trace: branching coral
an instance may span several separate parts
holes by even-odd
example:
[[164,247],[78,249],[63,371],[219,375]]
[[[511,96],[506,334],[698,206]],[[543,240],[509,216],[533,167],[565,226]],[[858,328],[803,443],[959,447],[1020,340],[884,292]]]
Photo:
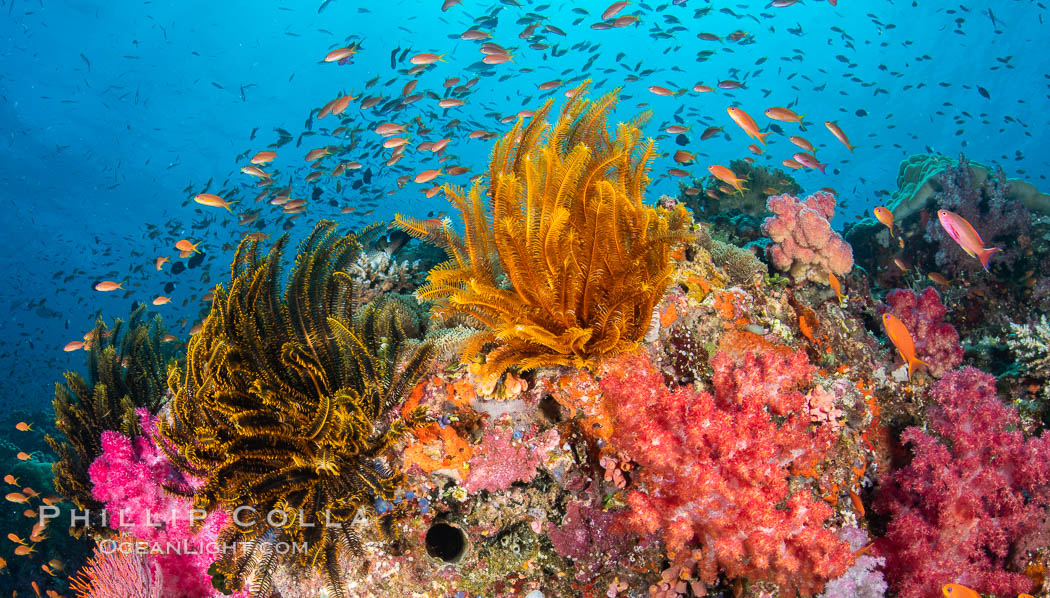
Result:
[[898,317],[908,330],[914,342],[917,356],[928,364],[929,374],[939,378],[962,362],[964,352],[957,332],[952,325],[944,321],[947,310],[940,300],[940,296],[933,287],[927,287],[920,295],[908,289],[896,289],[887,294],[885,305],[878,306],[878,314],[889,312]]
[[768,210],[774,214],[765,220],[762,230],[775,242],[767,247],[771,262],[778,270],[789,272],[797,281],[805,280],[828,285],[829,273],[841,276],[849,272],[853,265],[852,249],[831,227],[830,222],[834,214],[835,195],[825,192],[819,192],[802,200],[792,195],[779,195],[770,197],[767,202]]
[[[1024,374],[1033,378],[1045,380],[1050,379],[1050,322],[1044,313],[1036,323],[1023,325],[1011,323],[1011,337],[1007,338],[1007,343],[1012,351],[1016,354],[1019,370]],[[1050,396],[1050,388],[1044,387],[1043,396]]]
[[811,431],[806,397],[797,388],[809,382],[814,371],[802,353],[785,358],[771,351],[760,355],[748,354],[740,364],[721,352],[712,361],[714,394],[694,392],[687,388],[668,390],[645,356],[618,363],[600,383],[606,400],[614,406],[616,426],[610,446],[629,455],[639,466],[636,474],[639,485],[629,490],[625,500],[631,508],[628,522],[637,530],[648,533],[659,532],[676,559],[695,558],[699,580],[712,585],[720,576],[770,581],[792,592],[810,596],[821,589],[825,581],[843,574],[851,562],[850,554],[824,523],[832,514],[831,508],[804,489],[788,489],[793,470],[808,471],[829,452],[833,432],[823,425]]
[[524,128],[521,121],[495,145],[489,171],[490,188],[485,192],[477,182],[467,195],[451,185],[444,188],[466,223],[463,237],[445,223],[435,224],[398,216],[396,223],[408,233],[442,247],[452,258],[434,269],[418,294],[421,299],[434,300],[438,314],[466,313],[485,326],[463,350],[469,359],[491,344],[498,345],[486,355],[485,374],[495,377],[513,365],[525,369],[554,365],[587,366],[600,356],[618,353],[634,346],[647,330],[654,307],[663,294],[671,273],[671,245],[686,238],[687,214],[683,207],[668,210],[646,206],[642,198],[649,181],[646,171],[654,156],[652,140],[642,145],[638,121],[620,125],[616,137],[610,139],[605,122],[616,98],[615,91],[594,102],[583,100],[583,86],[565,106],[551,130],[545,120],[552,106],[549,100]]
[[[377,300],[354,314],[352,277],[346,272],[360,253],[362,235],[336,235],[334,223],[322,220],[301,246],[282,298],[280,270],[287,237],[283,237],[263,256],[257,241],[244,240],[236,252],[229,291],[220,285],[202,331],[189,341],[186,369],[172,367],[169,381],[175,396],[170,407],[175,421],[161,429],[174,445],[173,461],[191,474],[208,478],[196,494],[196,506],[209,509],[221,505],[250,506],[258,512],[245,526],[228,526],[220,539],[247,542],[247,551],[236,556],[224,555],[219,567],[234,587],[255,567],[253,595],[268,596],[277,555],[266,549],[274,539],[308,545],[298,556],[299,564],[318,568],[327,578],[329,596],[344,597],[339,551],[357,552],[360,545],[350,524],[358,511],[374,509],[376,500],[392,501],[401,475],[388,469],[381,460],[388,446],[416,421],[416,413],[405,419],[396,417],[390,408],[403,399],[422,373],[433,348],[427,342],[412,347],[401,326],[398,303]],[[271,512],[284,513],[289,525],[273,528],[265,520]]]
[[[52,466],[56,491],[69,498],[79,507],[99,515],[102,505],[92,497],[92,486],[88,474],[88,467],[102,452],[101,438],[104,431],[113,430],[129,437],[140,433],[135,408],[145,408],[154,414],[164,402],[167,390],[166,369],[175,356],[173,344],[164,342],[165,329],[160,316],[145,320],[145,307],[141,305],[132,312],[127,326],[118,318],[110,330],[100,318],[89,336],[88,379],[75,372],[65,372],[66,384],[56,383],[54,403],[56,425],[62,437],[46,436],[47,442],[59,457]],[[80,526],[78,532],[88,529]]]
[[1050,505],[1050,441],[1045,438],[1025,438],[1018,428],[1019,420],[1015,409],[1002,405],[996,394],[994,377],[971,367],[950,372],[932,388],[928,410],[929,432],[913,427],[906,430],[901,438],[912,446],[914,458],[910,465],[886,477],[875,507],[890,516],[885,537],[876,546],[886,558],[891,585],[902,598],[935,598],[944,583],[960,583],[982,593],[1011,596],[1031,590],[1032,581],[1023,574],[1006,570],[1017,546],[1035,534],[1046,534],[1044,513]]

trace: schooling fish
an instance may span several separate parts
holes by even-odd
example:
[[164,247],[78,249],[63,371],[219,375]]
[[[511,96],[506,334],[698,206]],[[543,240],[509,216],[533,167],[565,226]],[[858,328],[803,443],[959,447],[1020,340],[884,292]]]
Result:
[[888,336],[900,354],[907,364],[908,368],[909,380],[912,376],[913,368],[917,363],[929,367],[929,364],[919,359],[916,355],[916,351],[913,338],[907,328],[896,316],[891,313],[885,313],[883,316],[883,322]]
[[939,221],[949,236],[961,246],[970,256],[975,257],[980,261],[985,270],[989,269],[990,257],[996,252],[1003,251],[997,247],[986,248],[980,236],[969,222],[961,216],[947,210],[938,210]]
[[717,179],[726,183],[742,194],[747,190],[743,186],[747,179],[738,178],[732,170],[724,166],[718,165],[712,165],[708,167],[709,172]]
[[769,135],[769,132],[764,133],[760,132],[758,127],[752,117],[742,110],[732,106],[727,108],[728,113],[737,125],[741,127],[750,137],[758,139],[762,145],[766,145],[765,137]]

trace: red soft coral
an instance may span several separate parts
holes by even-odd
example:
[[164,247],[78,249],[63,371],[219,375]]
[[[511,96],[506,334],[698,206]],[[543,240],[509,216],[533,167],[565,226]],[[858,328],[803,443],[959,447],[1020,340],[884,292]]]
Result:
[[931,375],[939,378],[960,364],[963,358],[963,349],[956,329],[944,320],[947,311],[934,287],[927,287],[921,294],[905,289],[896,289],[887,294],[886,304],[879,306],[878,311],[880,315],[889,311],[903,323],[910,333],[915,343],[916,355],[929,365],[928,370]]
[[807,596],[819,591],[827,579],[841,575],[853,561],[849,549],[823,524],[833,511],[806,491],[790,493],[788,484],[792,468],[807,469],[826,455],[834,435],[824,425],[811,432],[806,397],[798,387],[809,383],[813,370],[802,353],[785,358],[769,351],[758,356],[749,353],[742,364],[721,353],[712,360],[714,371],[714,395],[681,388],[669,391],[647,357],[633,357],[615,365],[600,383],[605,397],[614,408],[616,425],[611,444],[638,463],[637,486],[627,494],[629,524],[639,532],[660,532],[670,552],[681,558],[698,557],[696,567],[701,580],[711,585],[722,572],[728,577],[767,580]]
[[933,387],[928,412],[930,434],[914,427],[907,429],[901,438],[910,445],[915,456],[911,464],[886,478],[875,508],[891,516],[885,537],[878,542],[878,551],[887,558],[887,577],[901,598],[933,598],[938,596],[944,583],[962,583],[982,593],[1013,596],[1031,590],[1031,579],[1005,568],[1015,546],[1029,536],[1043,532],[1044,514],[1050,503],[1050,442],[1041,438],[1026,439],[1017,428],[1019,422],[1015,409],[1002,404],[996,396],[994,377],[971,367],[950,372]]

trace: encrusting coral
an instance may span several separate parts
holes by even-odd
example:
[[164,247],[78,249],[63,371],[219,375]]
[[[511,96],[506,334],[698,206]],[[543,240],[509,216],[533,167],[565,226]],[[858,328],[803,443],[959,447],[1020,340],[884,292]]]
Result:
[[406,232],[443,248],[451,259],[433,269],[417,296],[434,301],[437,314],[467,313],[485,327],[463,349],[467,360],[479,354],[486,345],[496,345],[487,355],[483,372],[494,378],[513,365],[525,370],[543,366],[589,366],[599,357],[634,348],[649,327],[653,309],[664,293],[671,274],[671,246],[687,237],[688,214],[680,205],[671,210],[647,206],[642,200],[649,181],[647,170],[654,155],[653,142],[641,143],[640,119],[619,125],[616,138],[610,138],[605,121],[616,99],[615,91],[593,102],[584,100],[584,85],[564,107],[551,130],[545,122],[553,101],[548,101],[524,128],[521,121],[495,145],[490,167],[487,193],[477,182],[467,194],[447,184],[444,188],[466,223],[462,237],[445,222],[421,222],[399,215],[396,222]]
[[[186,368],[171,367],[169,382],[175,395],[170,407],[174,420],[161,429],[175,447],[169,454],[176,466],[207,481],[194,493],[197,508],[237,505],[253,507],[258,515],[244,517],[249,525],[226,526],[219,541],[248,543],[242,554],[224,554],[218,565],[230,586],[236,587],[252,574],[252,596],[269,596],[278,555],[268,547],[277,540],[308,545],[296,562],[323,572],[330,597],[345,597],[339,554],[360,552],[360,544],[351,522],[359,511],[374,511],[377,501],[392,501],[402,475],[387,468],[381,460],[390,444],[416,423],[417,413],[405,418],[392,417],[391,407],[402,400],[421,374],[433,350],[429,343],[413,344],[402,330],[399,303],[379,300],[354,313],[352,278],[347,272],[371,231],[337,236],[333,222],[321,221],[301,246],[282,298],[280,268],[288,236],[283,237],[263,256],[257,241],[243,240],[234,258],[230,290],[220,285],[202,331],[189,341]],[[283,513],[289,525],[273,528],[266,520],[271,512]]]
[[[88,467],[102,452],[101,438],[104,431],[115,431],[131,438],[141,433],[135,410],[142,407],[155,414],[163,403],[167,389],[166,373],[168,365],[175,357],[174,344],[167,342],[164,325],[159,315],[147,321],[145,307],[141,305],[132,312],[126,325],[118,318],[110,330],[100,318],[88,336],[87,349],[88,379],[75,372],[65,372],[65,384],[56,382],[54,404],[56,426],[63,436],[46,435],[46,441],[59,457],[52,466],[56,491],[72,500],[78,508],[88,510],[98,516],[103,506],[92,497],[92,485],[88,475]],[[100,525],[95,516],[92,520],[92,528]],[[78,534],[88,528],[78,527],[73,530]]]

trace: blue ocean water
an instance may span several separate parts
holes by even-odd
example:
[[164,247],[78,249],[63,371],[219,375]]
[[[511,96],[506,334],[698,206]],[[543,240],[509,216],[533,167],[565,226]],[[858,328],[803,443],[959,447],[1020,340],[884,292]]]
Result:
[[[196,321],[206,290],[226,278],[233,246],[251,228],[237,225],[237,214],[195,204],[191,197],[207,190],[239,202],[233,211],[260,210],[261,231],[277,237],[284,221],[275,206],[254,203],[254,179],[238,172],[250,156],[279,141],[283,128],[293,139],[277,149],[280,185],[295,179],[291,196],[311,199],[313,186],[302,182],[309,167],[302,157],[316,146],[357,143],[344,156],[365,166],[344,176],[341,193],[325,178],[320,196],[291,227],[294,235],[326,216],[348,227],[388,220],[397,212],[419,217],[448,208],[440,194],[427,200],[413,181],[399,189],[397,178],[440,166],[434,153],[410,150],[391,168],[373,130],[378,123],[417,121],[432,132],[411,142],[450,138],[447,164],[469,167],[468,174],[444,179],[462,185],[484,169],[491,142],[467,137],[471,130],[507,131],[503,118],[540,105],[589,77],[596,93],[622,86],[620,118],[651,108],[654,115],[646,130],[665,154],[654,163],[652,197],[678,190],[670,155],[678,148],[698,153],[690,173],[706,176],[707,166],[750,155],[747,136],[725,114],[735,104],[766,126],[763,110],[787,105],[806,116],[807,132],[829,170],[793,173],[809,192],[830,185],[841,193],[839,223],[878,206],[893,189],[900,159],[929,150],[1002,165],[1009,176],[1028,179],[1045,190],[1050,153],[1042,139],[1048,111],[1046,62],[1040,57],[1048,14],[1043,3],[1024,0],[970,3],[888,0],[801,1],[782,8],[763,2],[630,2],[620,14],[638,17],[633,25],[593,30],[608,2],[461,2],[355,2],[351,0],[184,2],[0,0],[0,193],[4,214],[0,253],[2,325],[0,399],[7,407],[46,408],[62,370],[82,368],[83,353],[61,350],[89,330],[95,316],[126,317],[133,303],[170,295],[172,303],[154,308],[181,338]],[[378,109],[361,110],[355,100],[343,116],[352,136],[330,137],[336,118],[316,119],[318,107],[349,92],[385,98]],[[183,238],[199,243],[206,256],[199,266],[178,274],[154,269],[157,257],[177,259],[174,243]],[[482,29],[514,56],[510,63],[481,66],[480,42],[459,39],[467,29]],[[445,110],[436,105],[452,77],[480,80],[463,95],[466,105]],[[404,107],[377,112],[413,78],[428,96]],[[777,165],[796,150],[783,135],[773,135],[760,164]],[[412,77],[408,58],[420,52],[445,53],[444,60]],[[353,43],[361,45],[351,64],[324,63],[326,52]],[[851,154],[822,126],[836,120],[856,146]],[[742,89],[695,93],[691,88],[730,79],[744,83]],[[685,147],[663,131],[671,123],[691,127]],[[100,280],[123,282],[124,293],[93,290]],[[684,94],[663,97],[647,90],[655,84]],[[700,142],[700,133],[712,125],[726,132]],[[544,93],[537,86],[553,79],[564,84]],[[699,40],[700,33],[716,34],[722,41]],[[370,182],[350,189],[369,170]],[[526,40],[519,34],[538,23]]]

